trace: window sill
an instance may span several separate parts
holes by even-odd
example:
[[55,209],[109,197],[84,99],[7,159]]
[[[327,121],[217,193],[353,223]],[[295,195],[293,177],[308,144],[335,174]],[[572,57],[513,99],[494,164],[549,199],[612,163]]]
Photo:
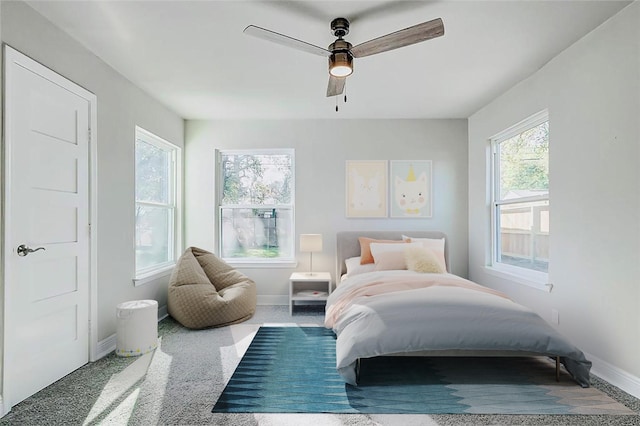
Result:
[[158,279],[168,276],[172,273],[175,263],[170,265],[166,266],[156,270],[151,271],[133,278],[133,283],[135,287],[141,286]]
[[290,261],[282,260],[284,261],[266,261],[244,260],[236,260],[227,258],[223,258],[224,261],[230,265],[237,268],[242,268],[253,269],[257,268],[270,269],[288,268],[288,269],[297,267],[297,261],[292,260]]
[[528,273],[520,274],[514,271],[499,267],[491,266],[485,266],[485,271],[490,275],[534,288],[541,291],[547,292],[551,292],[554,285],[548,282],[548,274],[542,273]]

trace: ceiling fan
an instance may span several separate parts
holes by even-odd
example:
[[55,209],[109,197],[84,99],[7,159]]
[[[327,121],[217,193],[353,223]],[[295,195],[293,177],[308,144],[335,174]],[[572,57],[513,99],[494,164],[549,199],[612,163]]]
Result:
[[353,73],[353,58],[360,58],[414,44],[444,35],[444,26],[441,18],[436,19],[409,27],[362,43],[355,46],[343,39],[349,32],[349,21],[345,18],[335,18],[331,23],[331,31],[337,39],[326,49],[258,26],[250,25],[244,29],[244,33],[250,35],[306,52],[329,58],[329,81],[326,96],[328,97],[340,95],[344,89],[346,78]]

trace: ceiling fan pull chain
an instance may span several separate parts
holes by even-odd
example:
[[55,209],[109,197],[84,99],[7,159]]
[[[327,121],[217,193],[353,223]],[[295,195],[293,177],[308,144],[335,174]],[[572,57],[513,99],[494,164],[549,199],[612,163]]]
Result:
[[336,104],[335,111],[337,112],[339,111],[338,102],[338,96],[335,96]]
[[345,81],[344,94],[344,103],[347,103],[347,86]]

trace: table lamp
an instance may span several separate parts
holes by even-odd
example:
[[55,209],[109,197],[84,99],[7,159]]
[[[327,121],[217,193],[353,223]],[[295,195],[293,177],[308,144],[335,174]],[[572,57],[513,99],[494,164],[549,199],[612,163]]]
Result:
[[300,234],[300,252],[310,252],[310,266],[308,275],[313,275],[312,268],[312,256],[313,252],[322,252],[322,234]]

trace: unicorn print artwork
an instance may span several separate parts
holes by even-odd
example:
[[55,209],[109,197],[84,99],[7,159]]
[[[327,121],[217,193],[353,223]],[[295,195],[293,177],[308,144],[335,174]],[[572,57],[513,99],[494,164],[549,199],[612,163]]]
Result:
[[421,209],[427,205],[428,199],[428,189],[427,176],[426,172],[422,172],[418,178],[416,179],[413,167],[414,166],[410,165],[408,175],[406,180],[396,175],[394,179],[395,201],[397,206],[405,216],[420,216]]

